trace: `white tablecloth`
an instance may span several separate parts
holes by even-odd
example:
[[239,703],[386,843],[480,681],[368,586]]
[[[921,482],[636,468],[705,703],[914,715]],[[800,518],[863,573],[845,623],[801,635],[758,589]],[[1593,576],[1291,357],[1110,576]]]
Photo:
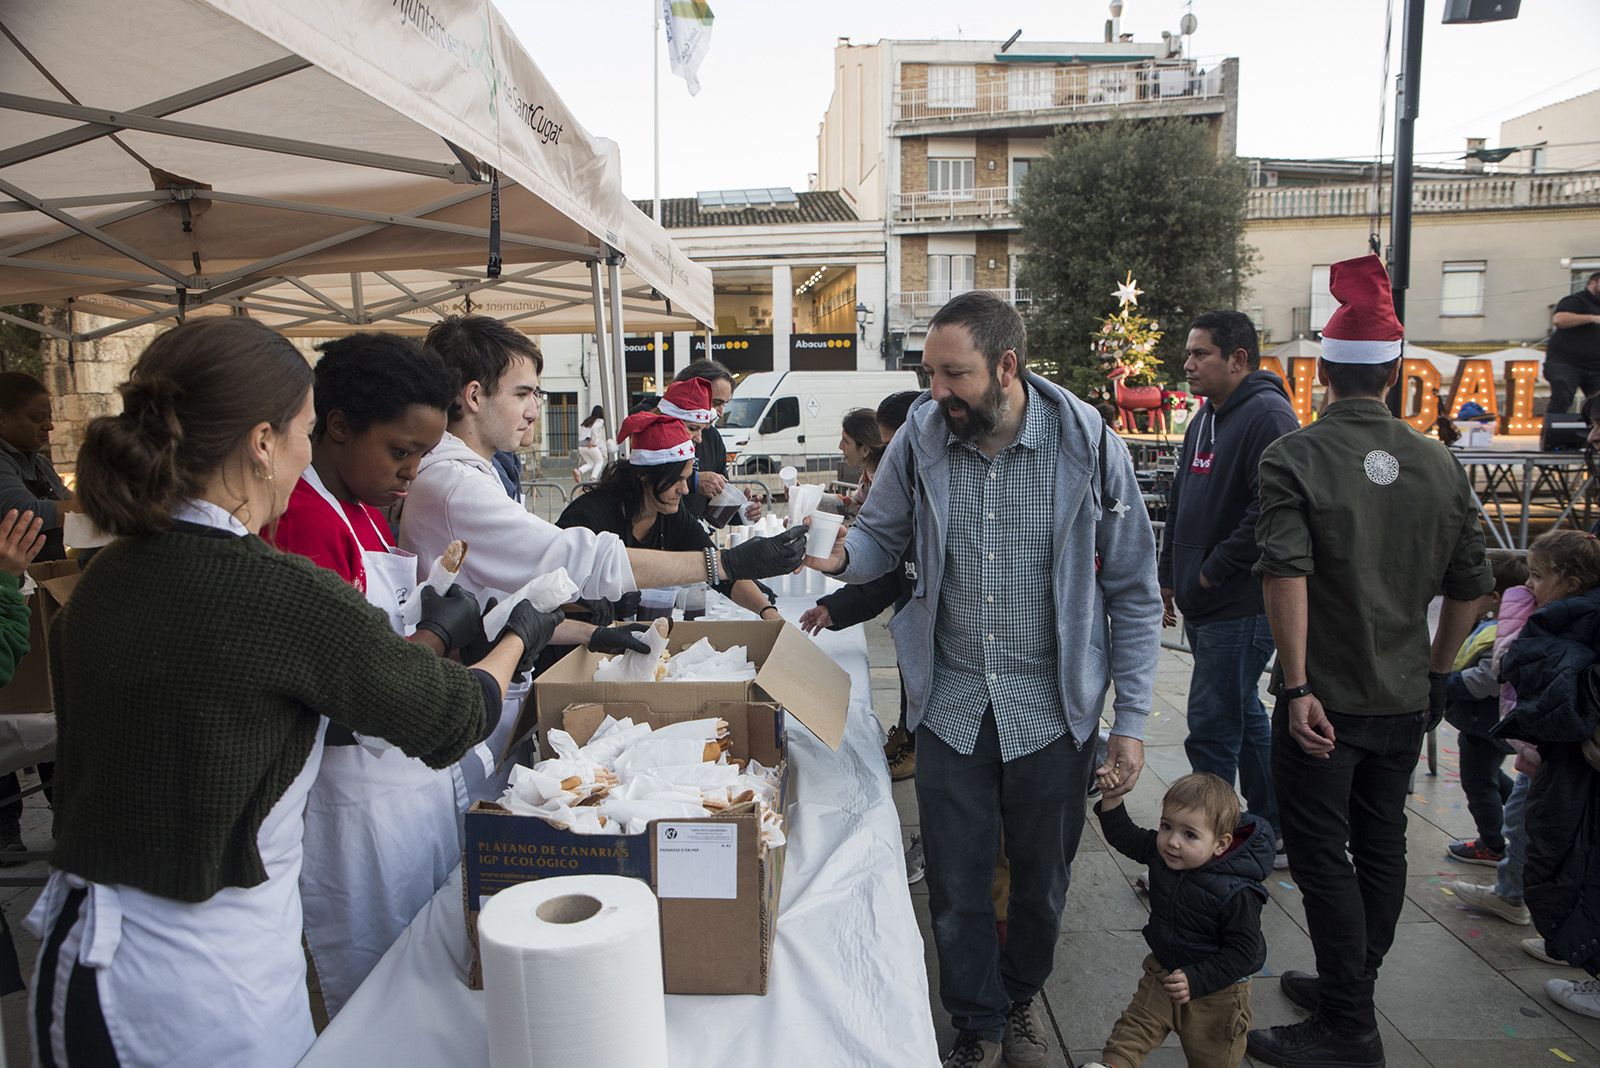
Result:
[[[791,759],[798,778],[798,800],[793,806],[769,992],[766,996],[669,996],[666,1001],[671,1063],[675,1068],[871,1066],[925,1066],[938,1063],[926,978],[924,951],[905,882],[900,827],[881,750],[881,732],[871,712],[869,675],[864,636],[860,628],[818,635],[817,642],[852,675],[852,697],[845,739],[834,754],[791,718],[788,731]],[[303,1068],[393,1068],[415,1065],[487,1066],[484,996],[464,983],[469,957],[458,873],[418,916],[301,1062]],[[783,596],[779,606],[791,621],[814,602],[814,596]]]

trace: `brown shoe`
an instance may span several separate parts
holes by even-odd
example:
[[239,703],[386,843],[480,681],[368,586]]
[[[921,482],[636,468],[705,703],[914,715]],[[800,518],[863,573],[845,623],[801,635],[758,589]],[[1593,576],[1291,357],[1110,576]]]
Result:
[[1002,1046],[1005,1060],[1009,1068],[1043,1068],[1048,1050],[1043,1026],[1033,1002],[1033,998],[1025,1002],[1015,1003],[1006,1015],[1006,1027]]
[[910,743],[910,734],[901,726],[897,724],[889,731],[883,746],[885,759],[892,764]]
[[901,781],[913,778],[915,771],[915,747],[907,746],[890,762],[891,781]]

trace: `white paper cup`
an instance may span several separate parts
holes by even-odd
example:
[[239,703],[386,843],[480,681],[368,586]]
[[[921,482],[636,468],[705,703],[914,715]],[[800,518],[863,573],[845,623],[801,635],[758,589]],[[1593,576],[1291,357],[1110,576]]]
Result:
[[843,521],[843,515],[818,511],[811,514],[806,551],[807,555],[823,558],[831,557],[833,551],[837,535]]

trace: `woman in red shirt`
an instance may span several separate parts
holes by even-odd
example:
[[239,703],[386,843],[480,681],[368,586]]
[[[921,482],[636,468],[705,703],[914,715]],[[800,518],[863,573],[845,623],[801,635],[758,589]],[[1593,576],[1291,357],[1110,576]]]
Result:
[[[407,636],[401,605],[414,595],[419,573],[416,557],[395,548],[383,510],[403,499],[423,457],[440,442],[457,388],[455,376],[437,355],[411,340],[386,334],[358,334],[325,344],[315,374],[312,462],[292,492],[286,512],[267,536],[281,549],[302,555],[342,576],[389,616],[391,627]],[[398,936],[459,864],[461,844],[458,816],[467,799],[460,765],[436,771],[381,742],[330,727],[324,761],[307,803],[304,864],[300,879],[306,934],[330,1017],[337,1012]],[[440,625],[430,611],[413,637],[441,651],[466,645],[460,634],[438,633],[447,629],[470,629],[477,622],[475,605],[461,623]],[[549,613],[546,641],[561,615]]]

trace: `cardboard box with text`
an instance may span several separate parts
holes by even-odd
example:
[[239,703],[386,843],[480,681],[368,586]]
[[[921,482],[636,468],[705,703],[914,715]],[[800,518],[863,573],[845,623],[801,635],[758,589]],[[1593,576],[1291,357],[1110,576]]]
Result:
[[[665,992],[681,994],[766,994],[786,849],[762,847],[758,809],[750,803],[704,819],[653,820],[643,833],[633,835],[575,834],[533,816],[516,815],[494,803],[478,802],[465,815],[464,895],[467,927],[475,952],[469,980],[476,989],[482,979],[476,953],[476,916],[484,901],[496,891],[527,881],[561,875],[606,874],[637,878],[649,883],[659,898]],[[565,708],[555,723],[583,745],[607,715],[660,725],[714,715],[729,722],[730,757],[755,760],[780,772],[779,809],[785,813],[795,793],[795,780],[787,762],[782,711],[772,705],[743,702],[710,702],[701,709],[662,713],[640,703],[582,704]]]

